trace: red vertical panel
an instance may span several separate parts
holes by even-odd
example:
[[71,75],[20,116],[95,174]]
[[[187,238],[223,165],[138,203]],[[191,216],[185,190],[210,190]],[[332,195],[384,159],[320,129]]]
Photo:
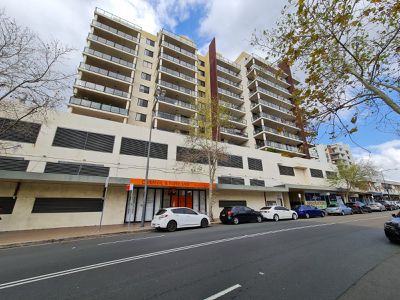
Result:
[[218,94],[217,73],[217,69],[216,48],[216,44],[215,39],[214,37],[209,46],[209,55],[210,77],[210,83],[211,105],[211,111],[212,115],[211,117],[213,124],[213,129],[212,131],[213,139],[219,139],[217,127],[216,123],[217,123],[216,119],[215,119],[217,116],[216,112],[218,109]]

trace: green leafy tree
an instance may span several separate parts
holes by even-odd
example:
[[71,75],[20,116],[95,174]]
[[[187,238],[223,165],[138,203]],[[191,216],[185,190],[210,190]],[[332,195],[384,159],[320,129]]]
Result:
[[340,161],[337,165],[337,172],[327,177],[327,179],[330,185],[336,187],[345,189],[345,197],[349,202],[349,193],[355,189],[360,190],[367,190],[372,177],[376,176],[377,172],[374,166],[364,163],[346,164]]
[[378,128],[393,131],[400,135],[400,67],[400,0],[289,0],[282,12],[282,16],[275,29],[254,33],[251,44],[264,50],[270,60],[274,60],[297,66],[305,72],[305,82],[296,92],[297,101],[303,105],[314,130],[323,123],[329,123],[332,129],[330,133],[332,137],[342,134],[351,134],[357,131],[359,125],[366,121],[370,122],[373,117],[377,122]]

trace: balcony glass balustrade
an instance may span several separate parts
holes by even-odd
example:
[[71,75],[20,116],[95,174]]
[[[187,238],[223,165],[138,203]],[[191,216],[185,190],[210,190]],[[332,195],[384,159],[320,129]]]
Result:
[[95,13],[103,16],[120,23],[125,25],[140,32],[142,29],[141,27],[133,23],[123,19],[111,13],[99,8],[95,8]]
[[170,104],[184,108],[190,109],[192,110],[196,110],[196,106],[190,103],[183,101],[179,100],[164,96],[165,97],[159,97],[159,102],[169,103]]
[[69,103],[71,104],[78,105],[84,107],[90,108],[112,113],[119,114],[124,116],[128,116],[128,110],[110,105],[105,104],[92,101],[84,99],[74,98],[76,97],[71,97]]
[[96,27],[101,28],[112,33],[120,36],[124,38],[132,41],[136,43],[139,43],[139,39],[138,38],[124,32],[116,29],[110,26],[104,24],[96,20],[92,20],[92,25]]
[[122,59],[103,53],[99,51],[94,50],[87,47],[85,47],[84,52],[86,54],[94,56],[108,61],[112,62],[131,68],[135,68],[135,65],[132,63]]
[[221,71],[229,74],[239,78],[239,73],[226,68],[219,65],[217,65],[217,70],[220,70]]
[[162,53],[161,52],[160,57],[173,62],[180,65],[188,68],[192,70],[195,70],[195,65],[190,64],[184,61],[178,59],[174,57],[164,53]]
[[226,95],[241,101],[245,101],[244,100],[240,95],[229,91],[221,88],[218,88],[218,92],[222,94]]
[[292,146],[280,143],[269,141],[257,141],[257,148],[268,147],[276,148],[279,149],[292,152],[301,153],[297,147]]
[[107,70],[93,66],[81,62],[79,68],[102,75],[130,83],[131,82],[131,78],[127,76]]
[[102,44],[110,46],[114,48],[130,54],[136,56],[137,54],[138,53],[134,50],[130,48],[117,43],[98,36],[91,33],[90,33],[88,37],[91,40],[96,41]]
[[297,135],[283,131],[279,131],[276,129],[265,126],[264,126],[257,128],[254,132],[254,134],[257,134],[261,132],[268,132],[285,137],[291,138],[292,139],[297,140],[301,142],[300,137]]
[[187,81],[189,81],[193,83],[197,83],[196,82],[195,78],[179,72],[165,67],[164,66],[160,66],[159,70],[162,72],[168,73],[169,74],[183,79]]
[[281,111],[285,113],[293,116],[292,112],[289,110],[273,103],[266,101],[262,99],[259,99],[258,102],[252,102],[251,106],[252,108],[260,104],[265,106],[270,107],[277,110]]
[[196,97],[196,92],[194,91],[181,86],[179,86],[175,84],[170,83],[163,80],[160,80],[159,83],[159,85],[175,90],[189,95],[195,97]]
[[164,112],[158,111],[157,111],[155,115],[155,116],[160,118],[177,122],[189,125],[191,125],[192,122],[190,118],[179,115],[176,115]]
[[163,41],[162,40],[161,45],[172,49],[185,55],[195,59],[196,57],[196,55],[195,54],[190,52],[175,45],[165,41]]
[[253,122],[260,118],[263,118],[278,122],[284,124],[288,125],[292,127],[297,128],[295,123],[290,121],[285,120],[281,118],[275,116],[262,112],[252,117]]
[[247,133],[237,129],[230,128],[220,127],[220,131],[221,133],[225,133],[230,134],[247,138],[248,136],[248,134]]
[[119,90],[111,88],[105,86],[82,80],[76,79],[74,85],[76,85],[93,90],[97,91],[116,96],[120,97],[129,98],[129,93]]
[[219,76],[217,76],[218,81],[224,82],[225,83],[236,87],[240,89],[242,89],[242,85],[240,83],[236,83],[232,81]]

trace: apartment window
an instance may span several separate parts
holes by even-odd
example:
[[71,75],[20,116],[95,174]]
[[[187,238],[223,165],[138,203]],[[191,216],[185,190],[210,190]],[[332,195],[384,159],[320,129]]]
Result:
[[92,212],[101,212],[103,208],[103,199],[99,198],[36,198],[33,206],[32,213],[69,213]]
[[198,84],[201,86],[205,87],[205,81],[201,80],[198,80]]
[[201,60],[199,60],[200,64],[200,66],[204,67],[205,66],[205,62]]
[[149,94],[150,90],[150,88],[146,86],[142,85],[140,85],[139,91],[143,93]]
[[311,177],[322,178],[323,178],[323,174],[322,170],[316,169],[314,169],[310,168],[310,171]]
[[141,74],[141,78],[145,80],[150,81],[151,79],[151,75],[147,73],[143,72]]
[[138,121],[142,122],[146,122],[146,115],[141,113],[136,113],[136,115],[135,120]]
[[154,55],[154,52],[147,49],[145,49],[144,52],[145,55],[151,57],[155,56]]
[[151,68],[150,69],[152,68],[152,63],[147,61],[143,61],[143,66],[147,68]]
[[201,91],[198,91],[198,95],[199,97],[203,97],[204,99],[205,96],[205,92]]
[[290,167],[279,165],[279,169],[280,175],[293,176],[295,176],[294,169],[293,167]]
[[143,99],[139,98],[137,104],[138,106],[143,107],[148,107],[148,100]]
[[200,75],[204,77],[205,76],[205,72],[201,70],[199,70]]
[[155,41],[154,41],[150,39],[146,38],[146,44],[151,46],[154,47],[155,45]]

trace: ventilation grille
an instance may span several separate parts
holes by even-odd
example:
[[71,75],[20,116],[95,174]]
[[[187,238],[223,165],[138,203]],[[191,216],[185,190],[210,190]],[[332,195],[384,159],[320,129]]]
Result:
[[35,144],[40,131],[41,125],[36,123],[22,121],[18,121],[15,125],[16,120],[8,119],[4,118],[0,118],[0,140],[16,141],[17,142],[31,143]]
[[247,206],[247,202],[244,200],[220,200],[219,202],[219,206],[220,208],[225,207],[242,206]]
[[261,159],[249,158],[248,159],[248,166],[250,170],[264,171],[263,170],[262,160]]
[[55,146],[70,148],[87,150],[103,152],[112,153],[114,144],[115,136],[108,135],[76,130],[58,127],[52,145]]
[[336,177],[337,175],[337,173],[335,172],[330,171],[326,171],[326,177],[329,178]]
[[310,168],[310,171],[311,177],[323,178],[323,171],[318,169],[314,169]]
[[294,169],[293,167],[290,167],[279,165],[279,169],[280,175],[293,176],[295,176]]
[[222,159],[218,161],[218,165],[221,166],[226,167],[239,168],[243,169],[243,160],[241,156],[229,155],[227,155],[225,159]]
[[103,207],[103,200],[100,198],[36,198],[32,211],[32,213],[68,213],[91,212],[101,212]]
[[[138,156],[147,157],[148,146],[148,142],[143,140],[131,139],[123,137],[121,143],[120,154]],[[159,143],[152,142],[150,150],[150,157],[154,158],[163,159],[167,160],[168,152],[168,145]]]
[[15,206],[16,199],[15,199],[12,197],[0,197],[0,215],[5,214],[12,214],[14,206]]
[[15,171],[26,171],[29,163],[29,160],[25,160],[22,158],[1,157],[0,157],[0,170]]
[[222,177],[218,177],[218,183],[221,184],[241,185],[244,185],[244,179],[239,177],[232,177],[220,176]]
[[177,146],[176,160],[178,161],[182,161],[195,163],[204,164],[208,164],[207,159],[202,155],[200,150],[196,149],[192,149],[183,147]]
[[250,185],[253,186],[260,186],[264,187],[265,185],[265,181],[263,180],[254,179],[250,179]]
[[98,165],[90,165],[70,163],[59,163],[47,162],[44,172],[45,173],[66,174],[73,175],[98,176],[103,177],[108,177],[109,173],[109,167],[106,167]]

